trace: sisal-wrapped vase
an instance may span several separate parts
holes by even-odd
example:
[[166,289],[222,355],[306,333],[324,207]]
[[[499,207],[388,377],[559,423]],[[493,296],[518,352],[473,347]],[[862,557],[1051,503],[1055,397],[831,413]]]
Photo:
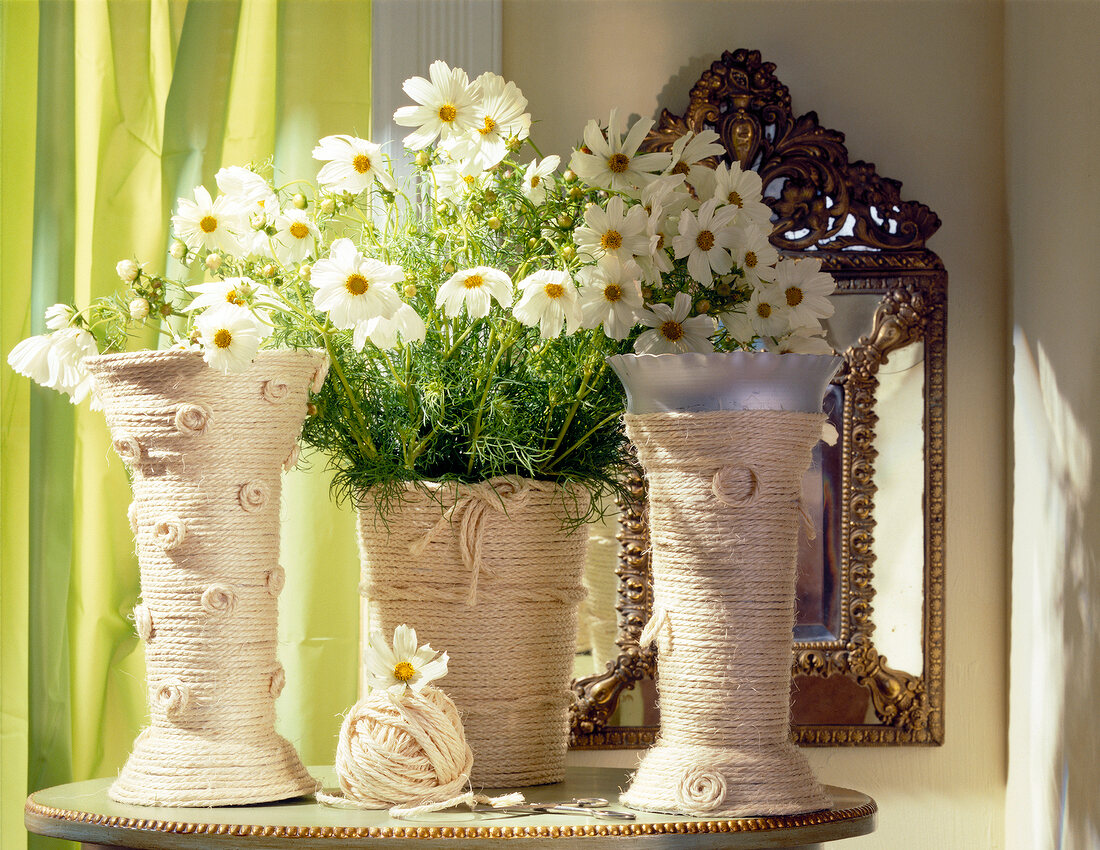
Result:
[[748,353],[735,355],[625,355],[609,359],[628,389],[629,406],[624,425],[647,477],[654,614],[642,634],[643,645],[656,640],[661,728],[657,743],[645,754],[621,802],[641,810],[711,817],[745,817],[794,814],[827,808],[831,802],[815,778],[806,757],[790,741],[790,686],[798,536],[804,517],[800,502],[802,480],[826,419],[819,409],[824,390],[837,365],[836,358]]
[[322,356],[306,351],[262,351],[245,373],[225,375],[208,367],[199,353],[175,350],[94,356],[83,361],[94,378],[116,449],[131,471],[134,500],[129,511],[140,566],[142,600],[133,613],[138,633],[145,642],[150,723],[135,741],[133,751],[108,795],[119,803],[165,806],[216,806],[268,802],[311,793],[318,787],[290,743],[275,733],[275,700],[284,686],[284,672],[276,656],[277,599],[286,578],[279,564],[279,517],[282,471],[293,464],[311,387],[320,382],[326,369]]
[[441,686],[459,708],[474,757],[471,781],[477,787],[521,787],[563,780],[569,731],[567,713],[577,634],[577,606],[585,594],[582,578],[588,529],[564,525],[567,513],[588,497],[547,482],[510,477],[469,485],[410,484],[400,502],[382,514],[370,490],[359,496],[359,534],[365,602],[364,635],[375,629],[388,636],[402,622],[414,627],[419,640],[449,653],[448,675]]

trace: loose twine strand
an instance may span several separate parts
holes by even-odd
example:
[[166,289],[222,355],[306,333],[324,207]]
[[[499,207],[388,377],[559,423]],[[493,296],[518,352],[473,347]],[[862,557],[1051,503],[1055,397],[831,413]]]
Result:
[[662,729],[658,743],[647,752],[622,802],[649,811],[736,817],[804,812],[829,806],[805,758],[789,741],[790,657],[794,619],[795,556],[799,529],[809,518],[800,501],[802,477],[810,462],[810,451],[822,434],[823,415],[778,411],[720,411],[707,413],[626,415],[626,428],[648,478],[654,611],[640,638],[644,646],[656,640]]

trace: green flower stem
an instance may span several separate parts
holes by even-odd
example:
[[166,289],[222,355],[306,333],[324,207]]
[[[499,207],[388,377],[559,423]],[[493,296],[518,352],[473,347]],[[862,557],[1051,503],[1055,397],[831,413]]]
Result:
[[[483,415],[490,388],[492,384],[492,377],[496,374],[496,370],[502,357],[515,341],[512,334],[507,334],[501,342],[496,354],[485,375],[485,384],[477,408],[469,442],[470,448],[467,469],[467,475],[472,473],[476,455],[477,440],[480,435]],[[497,329],[493,326],[486,348],[491,349],[497,337]]]
[[617,411],[607,416],[594,426],[587,431],[563,452],[555,456],[547,466],[547,473],[574,451],[584,445],[588,438],[615,420],[621,418],[621,412]]
[[361,451],[367,458],[372,460],[376,458],[378,453],[371,439],[365,416],[358,404],[356,394],[348,383],[339,361],[332,347],[330,334],[326,332],[323,336],[324,344],[330,360],[331,367],[344,389],[345,396],[352,408],[361,430],[352,434]]

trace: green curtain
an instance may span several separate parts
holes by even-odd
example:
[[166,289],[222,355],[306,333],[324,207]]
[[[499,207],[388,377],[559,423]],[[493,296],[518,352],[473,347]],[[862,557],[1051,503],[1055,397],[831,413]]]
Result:
[[[1,4],[0,199],[0,346],[5,356],[20,338],[43,331],[43,310],[56,301],[86,302],[119,286],[113,265],[128,257],[177,274],[167,254],[169,219],[175,200],[201,182],[213,189],[213,175],[221,166],[274,158],[277,176],[314,175],[310,150],[322,134],[369,131],[370,5],[349,0],[46,0]],[[117,773],[146,717],[143,656],[129,617],[138,595],[138,570],[125,511],[130,498],[124,467],[111,451],[103,417],[15,375],[5,364],[0,370],[0,634],[0,847],[26,847],[21,808],[26,793],[39,787]],[[281,599],[280,652],[289,683],[278,705],[280,728],[310,764],[330,763],[341,713],[356,699],[358,568],[353,515],[331,505],[323,460],[314,457],[310,471],[294,471],[284,479],[283,563],[289,579]]]

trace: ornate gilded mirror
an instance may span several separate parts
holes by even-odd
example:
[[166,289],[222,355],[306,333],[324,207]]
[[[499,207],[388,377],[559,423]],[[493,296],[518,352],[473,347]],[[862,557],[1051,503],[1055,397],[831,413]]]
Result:
[[[821,445],[804,483],[804,498],[816,506],[817,537],[803,539],[799,558],[798,611],[792,667],[792,737],[805,745],[938,744],[943,741],[944,562],[944,410],[947,276],[940,259],[924,246],[941,222],[926,205],[901,199],[901,182],[878,175],[872,163],[850,160],[842,133],[821,127],[814,112],[794,116],[789,93],[757,51],[737,50],[715,61],[692,88],[687,112],[677,117],[665,109],[643,147],[666,151],[685,132],[715,129],[730,159],[759,172],[773,217],[772,243],[785,255],[818,257],[837,280],[836,314],[828,324],[828,339],[845,360],[825,399],[825,410],[841,436],[835,447]],[[639,471],[629,483],[633,498],[620,506],[616,629],[610,649],[598,646],[599,611],[592,615],[587,653],[610,658],[604,669],[574,680],[573,746],[584,748],[635,747],[651,744],[658,729],[654,695],[655,648],[637,643],[651,612],[645,484]],[[594,540],[592,570],[600,570],[599,552],[608,548]]]

